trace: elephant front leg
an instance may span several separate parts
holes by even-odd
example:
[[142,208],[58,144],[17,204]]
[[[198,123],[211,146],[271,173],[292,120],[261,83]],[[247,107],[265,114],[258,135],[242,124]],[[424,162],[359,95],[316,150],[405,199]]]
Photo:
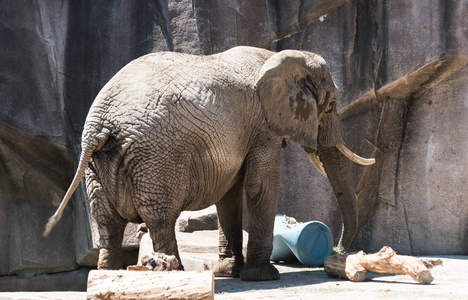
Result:
[[279,186],[280,150],[281,140],[276,147],[265,147],[260,150],[258,154],[251,154],[247,161],[246,170],[245,188],[247,196],[247,206],[249,218],[249,235],[247,261],[240,274],[242,280],[252,281],[275,280],[280,278],[279,272],[270,262],[270,258],[272,250],[274,220],[277,210],[277,206],[279,199],[280,188]]
[[242,181],[238,181],[231,189],[216,205],[217,209],[219,229],[219,259],[216,267],[214,271],[215,276],[220,277],[238,277],[244,265],[244,258],[242,252],[243,237],[242,234],[242,198],[243,186]]
[[[264,191],[246,201],[251,202],[248,206],[249,220],[249,236],[247,256],[247,261],[240,275],[240,279],[248,281],[257,281],[276,280],[280,278],[279,272],[270,262],[270,258],[272,250],[274,217],[276,213],[276,209],[275,200],[262,200],[269,203],[265,205],[255,205],[260,199],[264,197],[266,193]],[[269,205],[273,206],[274,208],[270,207]]]

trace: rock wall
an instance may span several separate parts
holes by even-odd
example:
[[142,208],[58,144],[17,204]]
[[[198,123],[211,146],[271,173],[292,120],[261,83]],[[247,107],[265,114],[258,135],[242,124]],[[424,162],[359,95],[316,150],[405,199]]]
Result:
[[[84,1],[33,1],[29,3],[5,0],[0,3],[0,96],[2,107],[0,114],[0,241],[0,269],[0,275],[18,274],[22,276],[75,269],[80,265],[95,264],[96,236],[83,186],[75,194],[75,204],[70,206],[49,240],[43,240],[40,234],[47,219],[55,210],[71,180],[80,150],[80,136],[86,114],[98,90],[126,63],[146,53],[165,50],[199,54],[217,53],[237,45],[252,45],[279,51],[283,49],[301,49],[319,53],[327,60],[341,93],[339,106],[351,149],[365,156],[376,156],[378,163],[369,167],[355,167],[355,181],[359,191],[361,229],[354,246],[365,251],[376,251],[386,244],[402,254],[468,254],[468,204],[467,165],[468,61],[468,0],[442,1],[275,0],[259,1],[226,0]],[[342,227],[329,182],[315,171],[298,145],[291,142],[282,154],[282,191],[278,212],[296,217],[299,221],[320,220],[328,224],[337,238]],[[133,250],[136,244],[130,227],[126,247]]]

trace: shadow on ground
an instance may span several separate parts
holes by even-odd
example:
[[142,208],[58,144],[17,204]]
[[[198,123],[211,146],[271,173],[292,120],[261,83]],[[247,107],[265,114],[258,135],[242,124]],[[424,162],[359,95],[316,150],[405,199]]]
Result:
[[238,278],[215,278],[215,294],[224,293],[230,293],[245,292],[253,290],[269,290],[281,288],[288,288],[321,283],[333,281],[337,281],[337,279],[329,278],[325,273],[322,268],[307,268],[300,264],[274,264],[279,269],[281,278],[279,280],[269,281],[243,281]]

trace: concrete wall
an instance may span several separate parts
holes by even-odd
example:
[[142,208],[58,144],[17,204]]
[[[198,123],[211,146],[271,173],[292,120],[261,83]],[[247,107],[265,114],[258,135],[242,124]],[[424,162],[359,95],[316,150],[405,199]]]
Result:
[[[0,255],[0,275],[18,274],[22,276],[75,269],[79,266],[95,264],[96,235],[93,222],[88,217],[88,206],[83,187],[79,188],[59,225],[48,241],[40,237],[42,226],[55,210],[71,180],[80,150],[80,136],[86,114],[98,90],[122,67],[131,60],[146,53],[164,50],[201,54],[216,53],[237,45],[259,46],[278,51],[285,49],[302,49],[319,53],[327,60],[341,93],[339,106],[351,149],[365,156],[376,156],[378,163],[369,167],[355,167],[355,182],[359,192],[361,229],[354,246],[365,251],[376,251],[386,244],[403,254],[468,254],[468,149],[467,145],[468,53],[468,0],[442,1],[345,1],[341,0],[245,1],[236,0],[124,1],[41,1],[20,2],[4,0],[0,4],[0,140]],[[289,143],[282,156],[282,188],[279,212],[294,216],[300,221],[321,220],[328,224],[337,238],[342,227],[329,182],[315,171],[298,145]],[[131,227],[126,244],[129,251],[135,247]]]

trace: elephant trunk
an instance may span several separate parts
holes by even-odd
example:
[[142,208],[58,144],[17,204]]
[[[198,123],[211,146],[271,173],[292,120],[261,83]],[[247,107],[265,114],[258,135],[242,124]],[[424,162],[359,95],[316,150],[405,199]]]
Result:
[[[317,151],[306,147],[303,148],[308,154],[310,160],[315,167],[326,177],[328,177],[335,194],[343,221],[343,231],[338,245],[348,251],[351,246],[358,229],[358,222],[357,199],[353,177],[352,166],[351,161],[363,165],[372,165],[375,161],[373,158],[369,159],[362,158],[349,150],[345,145],[345,134],[341,124],[341,121],[336,111],[332,111],[322,117],[318,133],[318,147]],[[321,159],[319,160],[316,155]]]
[[318,154],[328,176],[330,182],[335,194],[343,221],[343,231],[340,240],[339,245],[341,244],[345,250],[349,250],[356,234],[358,229],[358,223],[357,200],[352,171],[351,161],[342,154],[337,147],[319,147]]
[[348,158],[349,155],[344,155],[342,145],[345,145],[345,134],[341,124],[340,118],[336,112],[332,112],[322,117],[318,135],[318,149],[317,153],[328,177],[335,194],[343,221],[343,230],[339,245],[343,246],[345,250],[349,250],[356,234],[358,229],[358,222],[357,199],[356,195],[351,162]]

